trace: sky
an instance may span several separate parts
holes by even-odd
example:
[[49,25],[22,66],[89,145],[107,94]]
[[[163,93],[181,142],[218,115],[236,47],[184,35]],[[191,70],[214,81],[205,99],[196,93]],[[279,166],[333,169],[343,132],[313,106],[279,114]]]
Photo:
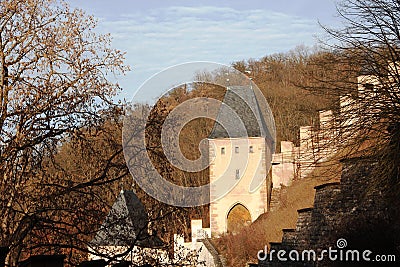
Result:
[[330,26],[338,25],[334,0],[224,0],[220,1],[200,0],[171,0],[167,1],[157,0],[138,1],[140,0],[98,0],[94,1],[66,0],[71,6],[83,9],[87,14],[94,15],[99,21],[97,32],[102,33],[110,33],[113,38],[112,46],[126,52],[126,63],[131,66],[131,71],[123,77],[119,77],[118,81],[123,90],[119,97],[130,100],[143,83],[153,75],[170,66],[182,63],[196,61],[208,61],[226,64],[230,64],[238,60],[259,59],[270,54],[289,51],[299,45],[314,46],[317,42],[317,38],[323,36],[323,31],[317,22]]

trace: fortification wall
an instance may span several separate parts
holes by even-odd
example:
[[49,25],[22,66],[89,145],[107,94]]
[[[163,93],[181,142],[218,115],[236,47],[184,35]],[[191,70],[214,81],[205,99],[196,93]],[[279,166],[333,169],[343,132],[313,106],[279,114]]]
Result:
[[[282,243],[270,243],[270,251],[284,249],[288,254],[292,249],[301,252],[307,250],[314,250],[318,253],[330,247],[337,250],[336,243],[338,239],[346,239],[349,248],[362,250],[367,249],[377,253],[395,254],[399,252],[397,247],[400,241],[398,229],[399,215],[395,212],[397,208],[390,208],[386,199],[382,198],[382,193],[374,181],[371,175],[372,170],[377,163],[366,159],[357,158],[343,161],[343,168],[340,182],[323,184],[315,187],[316,192],[313,207],[298,210],[298,219],[295,229],[284,229]],[[315,262],[279,262],[275,256],[274,261],[260,261],[258,266],[340,266],[340,264],[327,260]],[[399,201],[393,203],[398,205]]]
[[282,141],[280,145],[280,152],[273,155],[272,164],[272,176],[273,188],[279,188],[282,186],[289,186],[293,180],[304,178],[312,172],[317,164],[326,160],[336,151],[334,130],[332,126],[333,120],[333,114],[331,110],[319,111],[319,127],[305,126],[301,126],[299,132],[300,140],[300,144],[297,148],[291,141]]

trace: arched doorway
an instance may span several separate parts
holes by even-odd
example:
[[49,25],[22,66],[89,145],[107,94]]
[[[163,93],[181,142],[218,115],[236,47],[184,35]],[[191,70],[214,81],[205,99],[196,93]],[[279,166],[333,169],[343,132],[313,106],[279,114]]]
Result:
[[232,233],[236,233],[246,226],[247,226],[251,224],[251,216],[249,210],[243,205],[239,203],[235,205],[234,205],[228,213],[227,218],[227,232]]

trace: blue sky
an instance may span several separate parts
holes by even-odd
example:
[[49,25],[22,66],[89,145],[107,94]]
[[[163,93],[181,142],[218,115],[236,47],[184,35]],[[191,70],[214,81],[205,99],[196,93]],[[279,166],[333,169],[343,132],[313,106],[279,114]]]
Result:
[[191,61],[211,61],[226,64],[239,60],[253,58],[257,59],[269,54],[280,52],[285,52],[299,45],[311,46],[317,43],[316,37],[324,34],[317,21],[325,25],[333,26],[338,24],[335,14],[335,5],[334,0],[239,0],[205,1],[179,0],[161,1],[149,0],[145,1],[127,0],[103,0],[91,1],[65,0],[73,7],[78,7],[93,15],[99,19],[98,31],[102,33],[110,32],[113,38],[113,47],[127,52],[126,61],[133,70],[124,77],[119,77],[118,81],[123,88],[121,98],[131,99],[134,93],[147,78],[169,66]]

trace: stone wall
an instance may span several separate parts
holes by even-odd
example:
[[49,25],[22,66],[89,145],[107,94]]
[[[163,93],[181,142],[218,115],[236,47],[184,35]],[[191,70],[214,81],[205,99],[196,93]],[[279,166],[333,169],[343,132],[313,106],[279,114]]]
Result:
[[336,147],[335,144],[334,131],[332,127],[333,118],[333,114],[331,110],[319,112],[319,127],[307,126],[303,126],[299,128],[300,145],[296,147],[292,142],[286,141],[282,141],[280,145],[280,153],[273,154],[272,163],[272,176],[273,188],[279,188],[282,186],[289,186],[293,180],[307,177],[314,169],[317,163],[327,160],[335,151]]
[[[277,261],[276,252],[281,249],[288,253],[293,250],[300,252],[307,250],[314,250],[318,258],[322,250],[332,248],[337,249],[337,239],[343,239],[347,241],[346,249],[370,250],[375,254],[396,255],[399,261],[400,235],[399,231],[400,219],[398,210],[400,201],[393,200],[392,206],[388,206],[388,199],[383,198],[383,194],[373,181],[370,174],[376,163],[366,159],[357,158],[343,161],[343,169],[340,183],[329,183],[314,187],[316,191],[313,207],[298,210],[298,219],[295,229],[284,229],[282,243],[271,243],[269,253],[275,249],[275,256],[273,261],[269,260],[269,254],[266,261],[259,261],[259,266],[343,266],[345,262],[333,262],[326,259],[321,261],[291,262]],[[377,266],[388,266],[387,263]],[[352,262],[349,266],[356,266]]]

